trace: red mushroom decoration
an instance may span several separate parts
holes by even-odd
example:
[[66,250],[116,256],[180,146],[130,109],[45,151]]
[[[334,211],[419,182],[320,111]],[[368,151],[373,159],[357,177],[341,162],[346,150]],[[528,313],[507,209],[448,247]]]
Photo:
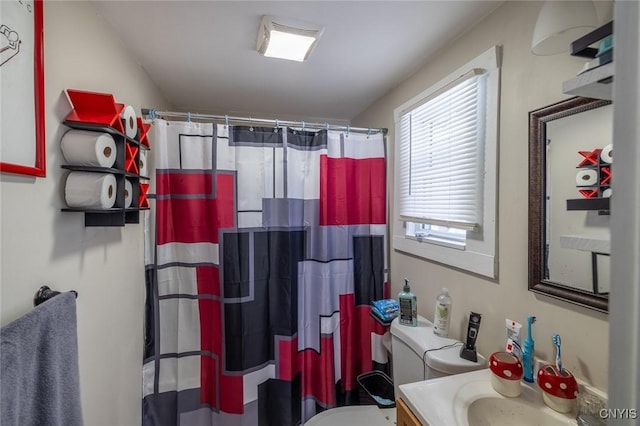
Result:
[[489,367],[492,373],[491,382],[494,390],[503,395],[509,397],[515,397],[519,396],[521,391],[520,380],[523,375],[523,368],[522,364],[518,358],[512,354],[507,352],[494,352],[489,359]]
[[564,413],[571,411],[575,402],[578,392],[578,385],[576,380],[572,373],[566,369],[558,370],[556,366],[552,365],[544,365],[539,369],[537,378],[538,386],[543,390],[543,400],[548,406],[557,411]]

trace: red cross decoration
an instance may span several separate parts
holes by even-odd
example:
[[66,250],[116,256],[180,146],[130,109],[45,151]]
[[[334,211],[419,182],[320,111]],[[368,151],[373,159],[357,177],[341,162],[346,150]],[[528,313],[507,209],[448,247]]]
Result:
[[600,176],[601,178],[600,185],[609,185],[611,181],[611,171],[609,167],[601,167],[600,170]]
[[596,189],[592,189],[586,190],[582,189],[578,191],[586,198],[593,198],[597,197],[598,193],[598,190]]
[[151,127],[151,124],[144,123],[142,118],[138,116],[137,121],[137,127],[139,130],[139,142],[143,145],[148,146],[149,148],[150,144],[148,137],[148,133]]
[[133,144],[127,143],[126,144],[125,169],[126,172],[131,173],[138,174],[138,167],[137,163],[136,158],[139,148]]
[[124,128],[120,118],[120,114],[126,105],[117,103],[112,94],[82,91],[71,89],[67,89],[68,98],[74,109],[65,117],[65,121],[85,123],[110,127],[120,132],[124,133]]
[[599,156],[602,149],[597,148],[592,151],[577,151],[584,159],[579,163],[578,167],[597,165],[599,162]]
[[147,198],[147,194],[149,187],[149,183],[144,183],[140,182],[139,185],[139,200],[138,207],[143,208],[147,208],[149,207],[149,203]]

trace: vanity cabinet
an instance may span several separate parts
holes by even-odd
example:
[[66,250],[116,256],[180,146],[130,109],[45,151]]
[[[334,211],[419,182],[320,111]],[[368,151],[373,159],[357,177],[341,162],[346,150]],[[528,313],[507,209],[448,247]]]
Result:
[[422,426],[422,424],[402,399],[403,398],[398,398],[396,402],[396,417],[397,415],[396,424],[398,426]]
[[[112,174],[115,178],[115,205],[111,208],[84,208],[70,207],[62,208],[62,212],[79,212],[84,214],[85,226],[117,227],[130,223],[140,223],[139,211],[150,209],[146,194],[149,187],[149,177],[141,174],[142,161],[150,149],[147,135],[150,125],[142,122],[142,118],[137,118],[137,133],[135,137],[128,137],[124,130],[126,126],[119,115],[125,105],[116,103],[111,94],[78,91],[69,89],[67,92],[74,109],[66,118],[62,124],[72,129],[109,134],[114,139],[116,150],[116,159],[112,167],[105,167],[63,164],[62,168],[70,171],[86,172],[100,174]],[[129,206],[126,201],[126,197],[132,197]],[[129,195],[127,185],[131,185]]]

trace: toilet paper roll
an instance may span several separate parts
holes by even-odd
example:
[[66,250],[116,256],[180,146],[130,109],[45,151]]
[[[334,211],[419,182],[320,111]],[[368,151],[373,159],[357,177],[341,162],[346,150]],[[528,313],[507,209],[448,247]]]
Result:
[[612,189],[610,188],[606,188],[602,193],[602,197],[605,198],[610,198],[612,194]]
[[109,209],[115,205],[117,188],[114,174],[103,173],[83,172],[74,171],[69,174],[66,181],[65,190],[65,199],[68,206],[74,208],[78,208]]
[[600,158],[604,163],[611,164],[612,162],[613,148],[613,144],[608,144],[610,145],[605,146],[600,153]]
[[129,179],[125,179],[125,190],[124,194],[125,200],[125,208],[129,208],[131,206],[133,198],[133,187],[132,183]]
[[63,135],[61,142],[61,148],[66,162],[72,165],[92,166],[103,167],[112,167],[116,160],[116,145],[112,136],[107,133],[103,133],[79,130],[70,130]]
[[121,118],[124,123],[125,133],[127,137],[131,138],[135,138],[137,135],[137,120],[135,111],[132,106],[126,106],[121,113]]
[[591,186],[596,184],[598,180],[598,174],[596,170],[586,169],[588,170],[579,170],[576,175],[576,186]]
[[149,175],[147,163],[147,151],[141,149],[140,151],[139,158],[139,173],[141,176],[148,177]]

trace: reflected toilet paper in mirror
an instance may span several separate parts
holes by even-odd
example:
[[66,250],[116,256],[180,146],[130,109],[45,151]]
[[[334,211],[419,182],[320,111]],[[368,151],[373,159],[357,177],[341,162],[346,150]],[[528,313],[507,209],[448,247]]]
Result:
[[608,144],[610,145],[605,146],[600,153],[600,157],[601,161],[605,163],[610,164],[612,163],[613,148],[613,144]]
[[596,185],[598,181],[598,174],[596,170],[589,169],[585,170],[579,170],[576,175],[576,186],[589,186]]

